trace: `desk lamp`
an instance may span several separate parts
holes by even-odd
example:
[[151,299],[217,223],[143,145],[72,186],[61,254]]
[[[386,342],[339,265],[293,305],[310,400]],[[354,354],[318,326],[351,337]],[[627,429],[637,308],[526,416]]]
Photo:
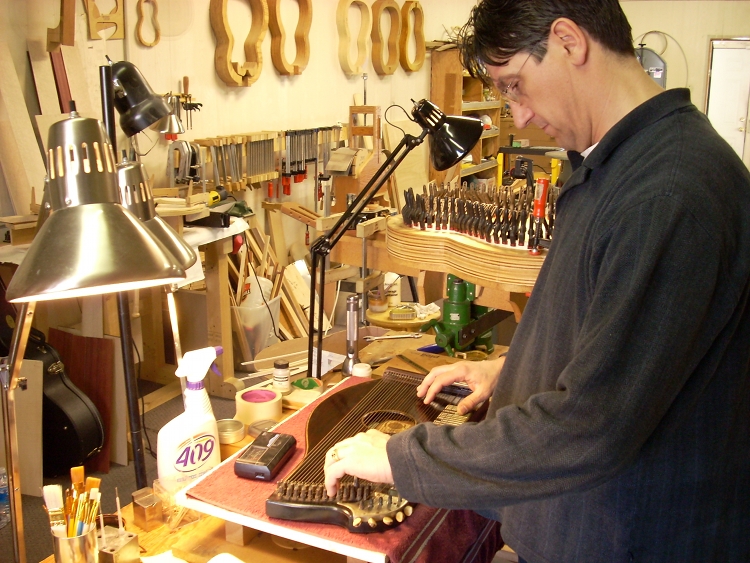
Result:
[[[312,285],[310,295],[308,357],[308,374],[321,378],[323,324],[324,312],[323,291],[325,280],[325,259],[367,204],[411,151],[422,143],[427,135],[431,136],[430,157],[434,168],[439,171],[445,170],[459,163],[477,143],[483,131],[483,125],[479,119],[462,116],[447,116],[434,104],[427,99],[414,104],[411,114],[414,121],[423,128],[419,137],[406,134],[363,189],[351,203],[333,227],[323,235],[314,241],[310,248],[312,261],[311,266],[311,284],[315,283],[317,272],[320,295],[318,302],[318,314],[314,315],[316,288]],[[313,347],[317,330],[317,349],[313,359]]]
[[185,278],[184,269],[162,243],[157,240],[135,216],[121,205],[117,184],[113,148],[100,122],[94,119],[80,117],[72,106],[70,117],[51,126],[48,139],[46,188],[52,212],[39,231],[8,286],[7,299],[22,304],[13,333],[8,361],[1,373],[3,411],[15,557],[16,563],[25,563],[26,557],[23,532],[14,393],[17,387],[25,388],[25,382],[19,376],[36,303],[40,301],[124,291],[173,283]]
[[[131,137],[151,126],[170,114],[172,110],[162,97],[153,92],[150,86],[137,67],[128,61],[121,61],[114,63],[107,57],[109,64],[100,67],[100,83],[103,119],[106,132],[116,154],[116,128],[114,120],[114,109],[120,114],[120,127],[127,136]],[[138,396],[132,340],[131,317],[128,296],[120,291],[117,295],[118,311],[129,423],[136,484],[137,490],[148,486],[143,441],[143,434],[138,405]],[[179,248],[179,238],[175,233],[173,237],[164,229],[167,225],[152,220],[153,216],[141,216],[152,228],[175,244],[166,245],[179,254],[178,258],[185,264],[187,257],[183,248]]]

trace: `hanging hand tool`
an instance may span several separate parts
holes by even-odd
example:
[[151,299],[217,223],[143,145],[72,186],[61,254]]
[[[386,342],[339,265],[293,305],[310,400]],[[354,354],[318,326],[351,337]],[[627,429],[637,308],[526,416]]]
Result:
[[549,180],[541,178],[536,183],[536,188],[534,196],[533,221],[531,228],[529,244],[529,252],[533,255],[540,255],[539,243],[542,236],[542,224],[546,224],[545,213],[547,205],[547,199],[549,184]]
[[203,104],[194,102],[192,100],[192,96],[189,92],[189,78],[185,75],[183,78],[183,96],[185,101],[182,103],[182,107],[186,112],[186,125],[187,129],[192,129],[193,120],[192,113],[194,111],[199,111]]
[[290,131],[285,131],[285,149],[284,168],[281,181],[282,185],[282,190],[284,195],[291,195],[291,163],[293,150],[292,147],[292,135]]

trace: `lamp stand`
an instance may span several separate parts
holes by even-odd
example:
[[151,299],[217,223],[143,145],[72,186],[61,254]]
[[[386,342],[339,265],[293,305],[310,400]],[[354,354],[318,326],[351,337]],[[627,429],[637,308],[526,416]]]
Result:
[[[314,241],[310,248],[311,256],[311,284],[315,283],[317,272],[318,276],[318,288],[319,292],[317,322],[315,323],[315,303],[316,287],[311,287],[310,295],[308,349],[308,376],[314,376],[321,379],[324,306],[323,291],[325,283],[325,260],[333,248],[353,223],[369,201],[379,190],[409,153],[423,142],[428,132],[424,127],[421,135],[417,137],[406,134],[363,189],[345,211],[333,227],[326,233]],[[317,347],[314,359],[312,354],[317,330]]]
[[[138,392],[134,366],[132,332],[129,302],[127,293],[120,291],[117,295],[118,312],[128,415],[136,485],[137,490],[148,486],[144,454],[143,433],[138,402]],[[114,90],[111,67],[107,65],[99,66],[100,72],[100,84],[103,118],[104,126],[112,144],[114,154],[117,155],[116,130],[114,115]]]
[[136,491],[148,486],[144,453],[143,433],[138,402],[138,392],[133,353],[132,330],[128,294],[120,291],[117,295],[118,312],[124,374],[128,416],[136,484]]
[[19,376],[30,331],[36,303],[29,302],[22,305],[13,331],[8,360],[0,366],[0,379],[2,383],[2,402],[6,458],[14,553],[15,563],[26,563],[26,549],[25,545],[20,482],[20,477],[15,400],[15,391],[19,386],[23,391],[26,387],[26,379]]

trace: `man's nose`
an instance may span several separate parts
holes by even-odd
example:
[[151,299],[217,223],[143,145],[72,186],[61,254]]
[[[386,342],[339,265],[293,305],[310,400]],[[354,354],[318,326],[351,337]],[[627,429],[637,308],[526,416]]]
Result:
[[520,103],[509,101],[510,106],[516,128],[522,129],[528,126],[534,116],[534,112],[526,106]]

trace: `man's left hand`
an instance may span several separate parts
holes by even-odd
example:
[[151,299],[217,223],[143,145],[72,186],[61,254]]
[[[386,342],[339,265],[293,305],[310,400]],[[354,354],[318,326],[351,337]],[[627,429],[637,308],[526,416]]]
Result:
[[386,445],[390,435],[372,429],[339,442],[326,453],[325,462],[325,486],[329,497],[335,497],[338,489],[338,481],[345,475],[349,475],[379,483],[393,483],[392,472],[386,450]]

